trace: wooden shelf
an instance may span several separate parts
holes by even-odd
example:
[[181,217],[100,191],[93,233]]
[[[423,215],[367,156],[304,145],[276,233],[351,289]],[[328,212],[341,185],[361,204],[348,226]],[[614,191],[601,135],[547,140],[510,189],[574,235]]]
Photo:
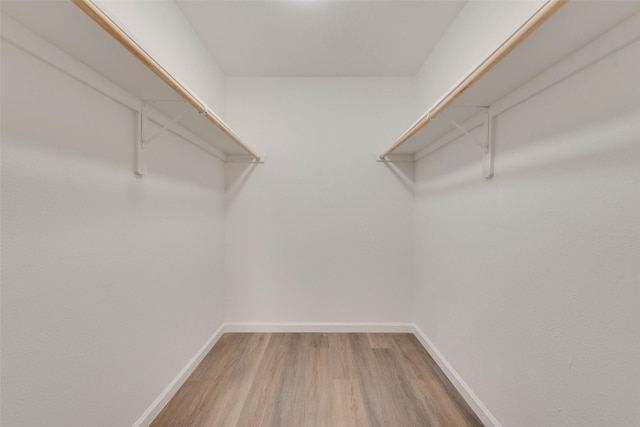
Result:
[[[128,105],[140,112],[143,100],[182,100],[193,106],[193,110],[180,119],[177,124],[199,138],[217,154],[238,156],[245,155],[260,161],[260,156],[240,139],[211,109],[162,68],[154,59],[143,53],[135,53],[135,43],[124,33],[116,36],[91,20],[105,19],[91,12],[92,3],[83,0],[78,7],[71,2],[4,2],[2,6],[4,12],[29,29],[138,99],[138,106]],[[177,102],[153,102],[153,108],[168,118],[175,117],[185,106]],[[129,44],[129,48],[123,48],[124,44]]]
[[[490,115],[495,116],[499,114],[603,57],[607,52],[599,47],[587,48],[581,59],[570,58],[574,53],[597,39],[609,30],[640,11],[640,3],[628,2],[584,2],[577,1],[567,3],[542,24],[506,56],[479,77],[471,77],[475,82],[459,94],[451,93],[451,102],[443,106],[436,105],[429,111],[436,111],[436,116],[426,120],[429,110],[383,154],[414,155],[414,159],[418,159],[462,135],[449,119],[465,125],[467,129],[475,128],[482,123],[480,111],[470,108],[455,108],[465,106],[479,106],[490,107]],[[439,115],[446,110],[446,118]],[[614,43],[610,49],[615,49]]]
[[[585,59],[569,65],[564,64],[570,56],[625,20],[637,15],[640,11],[640,2],[596,2],[570,1],[551,17],[489,71],[478,77],[476,82],[453,100],[448,107],[467,106],[490,106],[493,117],[560,80],[606,54],[605,49],[595,47],[585,54]],[[152,72],[71,2],[61,1],[49,2],[7,1],[2,3],[2,11],[51,44],[57,46],[69,56],[105,78],[127,96],[119,95],[118,100],[135,110],[140,110],[142,100],[166,99],[177,100],[183,99],[159,77]],[[179,120],[179,125],[187,130],[182,135],[193,134],[198,145],[223,158],[227,156],[247,156],[247,152],[222,129],[194,111]],[[392,152],[395,154],[412,155],[415,160],[461,134],[446,118],[439,116],[420,128]],[[472,109],[448,108],[445,115],[459,123],[476,126],[482,122],[474,118],[479,112]],[[164,121],[177,115],[184,106],[174,103],[154,103],[154,108],[164,115]],[[78,72],[76,77],[95,87],[95,77],[88,83],[84,72]],[[553,74],[540,83],[531,83],[545,74]],[[51,55],[49,63],[62,61],[59,55]],[[111,89],[99,89],[113,97]],[[632,24],[629,29],[632,38],[634,29]],[[65,68],[57,64],[52,64],[59,68]],[[513,96],[517,92],[527,93]]]
[[455,87],[445,94],[426,112],[390,147],[380,155],[381,160],[385,158],[418,133],[446,109],[452,106],[456,100],[462,96],[466,90],[470,88],[531,34],[560,8],[565,4],[567,0],[549,0],[513,34],[485,59],[469,74],[465,76]]

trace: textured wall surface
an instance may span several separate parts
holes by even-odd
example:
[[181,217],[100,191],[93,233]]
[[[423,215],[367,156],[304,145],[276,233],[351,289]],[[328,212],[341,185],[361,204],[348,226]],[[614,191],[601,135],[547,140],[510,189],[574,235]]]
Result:
[[634,426],[640,424],[640,367],[640,262],[640,87],[636,81],[640,71],[640,43],[636,43],[496,117],[494,129],[496,151],[494,180],[482,180],[479,151],[463,137],[416,163],[416,322],[503,426]]
[[149,173],[143,179],[133,175],[133,160],[136,114],[7,43],[2,43],[2,424],[8,426],[131,426],[223,322],[222,235],[224,208],[223,163],[168,132],[157,138],[149,148]]

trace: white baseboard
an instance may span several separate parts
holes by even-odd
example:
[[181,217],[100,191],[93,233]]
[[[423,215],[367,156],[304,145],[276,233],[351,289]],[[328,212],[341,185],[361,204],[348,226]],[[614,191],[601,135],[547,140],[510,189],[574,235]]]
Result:
[[488,409],[480,400],[465,382],[453,367],[440,352],[426,335],[417,325],[413,325],[413,333],[440,368],[445,374],[463,398],[484,424],[486,427],[502,427],[498,421]]
[[362,322],[302,322],[264,323],[238,322],[226,322],[221,325],[210,338],[139,418],[132,427],[148,427],[157,416],[223,334],[227,333],[308,332],[341,333],[413,333],[480,419],[488,427],[501,427],[501,425],[460,376],[420,328],[412,323],[392,322],[384,323]]
[[354,322],[302,322],[264,323],[236,322],[226,322],[224,332],[259,332],[263,333],[272,332],[313,332],[336,333],[413,333],[415,328],[414,324],[408,323],[396,323],[392,322],[388,323]]
[[166,405],[188,378],[195,369],[218,341],[224,332],[225,323],[217,329],[209,339],[188,362],[185,366],[140,417],[133,425],[133,427],[145,427],[149,426]]

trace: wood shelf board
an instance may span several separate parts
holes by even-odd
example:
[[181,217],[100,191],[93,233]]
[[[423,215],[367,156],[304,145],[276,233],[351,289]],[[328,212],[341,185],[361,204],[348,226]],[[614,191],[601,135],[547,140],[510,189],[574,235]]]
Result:
[[[76,5],[66,1],[40,2],[22,1],[2,1],[2,11],[26,27],[131,94],[140,99],[159,99],[182,100],[182,98],[87,16]],[[181,119],[178,123],[209,144],[226,154],[239,155],[247,153],[216,126],[203,117],[199,116],[194,110]],[[153,105],[155,109],[169,117],[177,116],[184,107],[182,103],[157,103]]]
[[[590,2],[570,1],[519,46],[456,100],[454,106],[491,105],[552,66],[573,52],[640,10],[640,2]],[[181,99],[176,93],[70,2],[29,2],[4,0],[1,7],[3,11],[39,35],[132,94],[141,99]],[[213,124],[193,112],[185,116],[179,123],[212,146],[227,154],[242,155],[247,153]],[[454,129],[453,125],[443,117],[438,117],[430,122],[396,150],[394,154],[415,154],[432,144]],[[448,109],[446,115],[461,123],[476,114],[476,109]],[[153,107],[169,117],[176,116],[183,107],[178,103],[158,103]]]
[[[585,2],[571,1],[563,7],[484,76],[454,101],[453,106],[490,106],[590,42],[636,13],[640,12],[640,2]],[[424,149],[455,129],[447,119],[435,118],[393,152],[399,154],[414,154]],[[478,112],[472,110],[453,108],[447,110],[446,114],[462,124]]]

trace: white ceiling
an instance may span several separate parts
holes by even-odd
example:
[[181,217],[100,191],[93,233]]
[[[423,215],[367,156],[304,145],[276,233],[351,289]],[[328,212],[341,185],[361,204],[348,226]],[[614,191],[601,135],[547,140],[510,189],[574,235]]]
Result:
[[227,76],[409,76],[415,74],[467,0],[430,1],[294,0],[258,1],[231,0],[225,1],[204,1],[178,0],[178,4]]

